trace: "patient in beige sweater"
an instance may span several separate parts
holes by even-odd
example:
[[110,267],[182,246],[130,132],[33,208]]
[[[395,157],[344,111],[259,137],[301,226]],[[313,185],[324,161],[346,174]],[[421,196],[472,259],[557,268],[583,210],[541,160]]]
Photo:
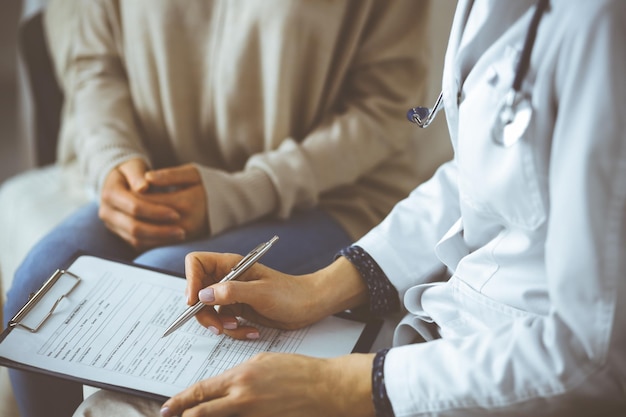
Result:
[[[228,0],[132,0],[52,0],[46,22],[55,67],[66,97],[57,159],[69,190],[88,191],[93,200],[67,218],[33,248],[17,271],[4,313],[10,318],[52,271],[78,250],[184,273],[184,255],[195,250],[243,253],[275,234],[281,238],[262,263],[292,274],[311,272],[328,263],[335,253],[376,225],[397,202],[431,174],[427,142],[416,141],[414,128],[404,119],[406,109],[424,101],[427,61],[427,3],[410,1]],[[79,384],[48,380],[14,371],[11,378],[22,416],[66,415],[77,407]]]
[[[286,220],[294,210],[319,207],[335,219],[355,239],[377,223],[393,204],[416,185],[419,160],[429,156],[418,154],[411,129],[404,119],[405,109],[422,101],[427,56],[420,45],[427,39],[426,22],[413,12],[415,5],[408,2],[358,2],[272,1],[268,2],[190,1],[185,2],[137,0],[131,2],[98,0],[83,3],[68,57],[51,45],[68,99],[59,155],[61,165],[77,164],[87,185],[100,193],[111,170],[132,159],[143,161],[146,170],[193,164],[203,188],[206,219],[201,235],[213,235],[267,216]],[[67,27],[49,29],[54,32],[72,30]]]

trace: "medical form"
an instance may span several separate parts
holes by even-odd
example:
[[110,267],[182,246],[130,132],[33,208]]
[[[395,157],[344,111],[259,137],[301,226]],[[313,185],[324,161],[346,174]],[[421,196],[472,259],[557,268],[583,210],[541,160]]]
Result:
[[236,340],[224,335],[214,335],[193,319],[165,339],[161,337],[166,327],[186,306],[184,295],[185,280],[169,274],[129,264],[84,255],[78,257],[67,270],[80,279],[79,284],[71,284],[72,276],[63,276],[40,302],[21,320],[31,328],[40,323],[42,314],[47,313],[52,305],[60,300],[54,311],[34,333],[19,326],[4,332],[0,347],[0,359],[10,362],[6,366],[26,367],[92,385],[162,399],[173,395],[195,382],[218,374],[262,352],[288,352],[320,357],[334,357],[352,352],[366,330],[366,323],[334,316],[329,317],[309,327],[293,331],[288,331],[257,326],[261,332],[258,340]]

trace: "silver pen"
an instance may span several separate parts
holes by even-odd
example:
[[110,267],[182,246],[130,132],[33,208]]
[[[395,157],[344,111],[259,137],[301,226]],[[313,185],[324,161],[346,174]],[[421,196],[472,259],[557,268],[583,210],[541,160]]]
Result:
[[[278,239],[278,236],[274,236],[268,241],[260,244],[256,247],[236,264],[227,275],[219,281],[221,283],[236,279],[241,275],[262,257]],[[194,305],[189,307],[167,328],[162,337],[166,337],[184,324],[193,317],[206,305],[199,301]]]

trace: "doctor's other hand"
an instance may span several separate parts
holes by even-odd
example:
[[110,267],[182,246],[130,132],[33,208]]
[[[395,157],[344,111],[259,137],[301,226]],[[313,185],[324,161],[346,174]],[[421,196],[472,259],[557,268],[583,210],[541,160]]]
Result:
[[169,399],[161,408],[161,416],[166,417],[191,415],[198,416],[214,416],[264,417],[277,416],[304,417],[374,416],[375,412],[371,398],[372,394],[371,376],[374,354],[353,354],[330,359],[313,358],[295,354],[263,353],[219,375],[199,382]]
[[199,323],[218,334],[222,332],[236,339],[253,339],[258,337],[258,330],[252,326],[240,325],[237,318],[241,317],[264,326],[286,329],[297,329],[313,323],[329,315],[354,307],[367,301],[367,289],[359,274],[349,261],[341,257],[327,267],[311,274],[296,276],[285,274],[258,263],[254,265],[236,280],[223,283],[218,283],[242,257],[241,255],[206,252],[192,252],[185,257],[185,265],[187,283],[186,292],[188,305],[193,305],[199,300],[208,306],[216,307],[202,309],[196,316]]
[[102,186],[99,210],[99,216],[107,228],[119,236],[135,249],[143,250],[162,245],[181,241],[185,239],[186,231],[178,223],[181,219],[181,215],[172,207],[157,201],[151,201],[145,198],[150,186],[145,174],[147,169],[145,162],[140,159],[132,159],[115,167],[107,176]]

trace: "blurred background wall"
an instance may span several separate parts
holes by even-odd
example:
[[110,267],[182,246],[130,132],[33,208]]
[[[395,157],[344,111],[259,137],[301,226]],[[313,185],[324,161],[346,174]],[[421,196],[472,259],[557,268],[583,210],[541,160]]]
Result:
[[17,68],[17,31],[18,23],[22,10],[22,2],[18,0],[3,0],[0,5],[0,183],[10,175],[24,169],[28,166],[28,157],[23,145],[19,140],[18,125],[18,106],[17,93],[18,89]]

